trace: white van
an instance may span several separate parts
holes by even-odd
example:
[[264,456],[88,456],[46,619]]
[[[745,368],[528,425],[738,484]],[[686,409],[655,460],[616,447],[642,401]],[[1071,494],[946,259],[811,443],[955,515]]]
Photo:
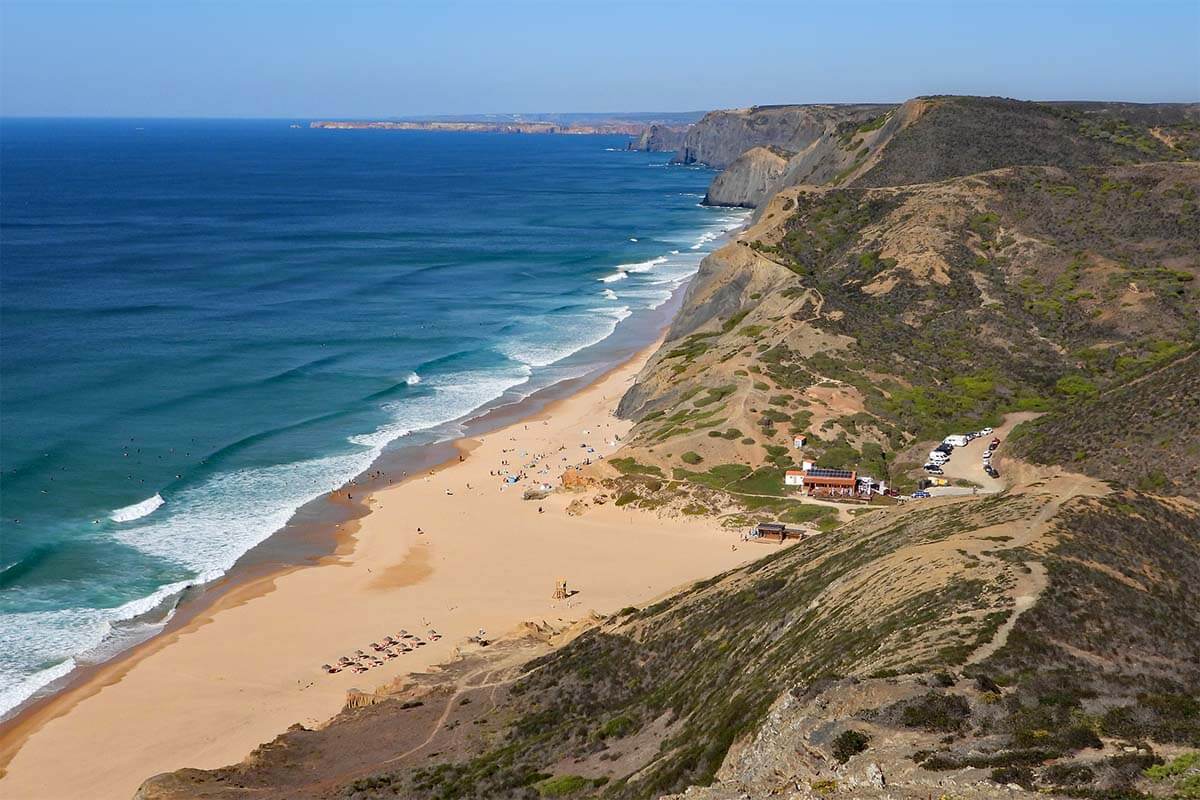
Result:
[[947,444],[953,447],[965,447],[969,441],[966,435],[951,435],[944,438],[942,444]]

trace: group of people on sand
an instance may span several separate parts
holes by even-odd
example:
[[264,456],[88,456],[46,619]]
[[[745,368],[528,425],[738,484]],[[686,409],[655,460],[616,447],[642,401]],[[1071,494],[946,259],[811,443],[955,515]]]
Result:
[[[550,457],[545,451],[532,454],[527,451],[521,451],[519,455],[521,462],[519,466],[515,465],[507,458],[502,457],[496,469],[489,470],[489,476],[501,478],[500,492],[506,486],[535,477],[540,477],[542,483],[547,485],[552,472]],[[587,466],[593,463],[593,457],[598,460],[603,458],[603,454],[597,454],[596,448],[583,441],[579,446],[585,452],[582,460],[572,464],[565,444],[560,444],[556,452],[560,454],[558,469]],[[501,449],[502,454],[516,453],[517,447]],[[615,444],[620,441],[620,436],[614,435],[610,444]],[[583,430],[583,435],[591,435],[591,430]],[[511,437],[510,441],[516,441],[515,437]]]
[[[386,636],[378,642],[372,642],[369,646],[376,656],[359,649],[352,656],[342,656],[333,664],[325,664],[321,667],[326,673],[335,674],[345,670],[362,673],[374,667],[383,665],[385,661],[399,657],[427,644],[428,642],[402,628],[395,636]],[[443,636],[431,627],[427,634],[430,641],[437,641]]]

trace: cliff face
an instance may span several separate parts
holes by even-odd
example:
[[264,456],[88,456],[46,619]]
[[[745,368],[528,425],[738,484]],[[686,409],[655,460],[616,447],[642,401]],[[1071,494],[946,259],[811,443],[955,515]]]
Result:
[[772,189],[785,171],[788,163],[786,151],[779,151],[764,147],[755,147],[742,154],[714,179],[703,201],[705,205],[749,207],[754,208],[773,193]]
[[772,147],[793,153],[800,152],[840,124],[850,122],[857,124],[878,115],[890,107],[877,105],[797,105],[793,106],[766,106],[709,112],[689,130],[675,158],[676,163],[699,163],[722,169],[733,163],[741,154],[754,147]]
[[628,150],[650,152],[672,152],[678,150],[682,145],[687,132],[691,126],[673,126],[653,124],[645,128],[628,146]]

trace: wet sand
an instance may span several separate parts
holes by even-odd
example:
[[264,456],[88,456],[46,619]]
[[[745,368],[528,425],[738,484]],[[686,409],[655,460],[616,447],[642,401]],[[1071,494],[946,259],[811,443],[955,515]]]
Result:
[[[589,456],[612,453],[630,426],[611,413],[651,351],[651,347],[572,396],[548,404],[526,419],[455,445],[465,458],[369,495],[367,516],[338,523],[337,549],[313,566],[285,567],[232,586],[176,627],[119,659],[92,669],[85,679],[23,714],[2,731],[0,764],[7,764],[0,791],[4,798],[129,798],[147,776],[187,766],[209,768],[235,762],[292,724],[318,725],[341,709],[348,688],[369,689],[450,659],[455,648],[481,629],[497,636],[526,620],[572,620],[645,602],[678,586],[763,555],[761,548],[731,547],[738,538],[707,520],[661,520],[648,514],[606,505],[577,518],[565,513],[573,494],[559,492],[542,501],[522,501],[523,489],[542,479],[555,484],[564,467]],[[427,639],[432,626],[443,638],[364,673],[325,674],[320,667],[403,628]],[[506,460],[515,472],[538,454],[546,455],[521,483],[506,487],[494,473]],[[579,592],[565,602],[550,599],[558,578]]]

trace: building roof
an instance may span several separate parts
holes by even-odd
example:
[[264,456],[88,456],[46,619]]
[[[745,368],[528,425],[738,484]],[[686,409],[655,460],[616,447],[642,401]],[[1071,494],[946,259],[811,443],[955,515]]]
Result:
[[855,477],[855,472],[850,470],[839,469],[818,467],[814,467],[807,471],[808,477],[835,478],[843,478],[850,479]]

